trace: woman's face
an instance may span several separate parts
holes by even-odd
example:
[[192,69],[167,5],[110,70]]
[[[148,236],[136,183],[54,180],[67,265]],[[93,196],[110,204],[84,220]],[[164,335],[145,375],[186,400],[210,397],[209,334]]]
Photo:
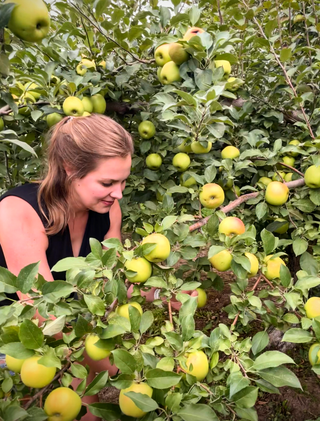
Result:
[[119,157],[109,158],[100,160],[96,168],[81,179],[74,179],[72,183],[72,203],[74,211],[92,210],[98,213],[105,213],[109,211],[114,201],[122,198],[122,193],[125,187],[126,180],[130,174],[131,162],[131,156],[129,155],[123,158]]

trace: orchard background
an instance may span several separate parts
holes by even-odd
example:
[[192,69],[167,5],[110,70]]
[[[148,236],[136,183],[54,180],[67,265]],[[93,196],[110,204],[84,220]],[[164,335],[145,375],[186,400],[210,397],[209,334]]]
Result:
[[[122,202],[124,243],[109,239],[102,244],[91,239],[92,253],[86,258],[67,258],[55,265],[55,271],[67,271],[67,281],[45,282],[38,274],[38,262],[24,268],[17,277],[0,267],[0,292],[29,292],[34,298],[33,306],[19,303],[0,308],[1,352],[15,358],[26,359],[36,354],[41,356],[42,366],[57,368],[54,380],[42,389],[31,389],[7,369],[0,371],[0,418],[7,420],[45,420],[44,403],[49,392],[61,386],[69,387],[75,377],[82,380],[75,391],[81,396],[98,394],[105,386],[126,389],[135,381],[147,383],[153,390],[152,398],[129,392],[130,398],[145,414],[141,420],[251,420],[283,419],[315,420],[320,413],[318,401],[320,368],[317,344],[308,364],[308,349],[320,341],[320,317],[307,317],[304,305],[320,284],[319,263],[320,184],[310,187],[305,184],[304,175],[309,166],[316,165],[312,179],[320,178],[320,101],[318,96],[320,77],[320,7],[317,1],[213,1],[160,3],[156,0],[146,1],[73,0],[47,2],[51,20],[49,34],[37,43],[19,39],[7,27],[14,6],[0,3],[0,191],[41,178],[47,131],[58,115],[64,116],[63,103],[71,95],[81,99],[99,94],[105,98],[104,114],[115,119],[133,135],[135,145],[132,169]],[[171,252],[166,261],[152,264],[152,276],[144,283],[134,285],[133,300],[142,304],[143,314],[131,306],[128,320],[114,312],[117,306],[128,302],[126,291],[135,273],[126,270],[125,264],[134,257],[148,255],[155,246],[141,245],[142,238],[154,232],[163,234],[170,240]],[[99,373],[92,382],[85,384],[89,369],[75,363],[82,360],[87,334],[99,334],[99,347],[107,351],[120,372],[111,378],[106,371]],[[167,84],[161,83],[154,54],[159,45],[178,42],[185,48],[189,58],[179,66],[180,80]],[[102,402],[82,407],[78,419],[88,411],[109,421],[131,419],[121,413],[117,402]],[[290,198],[281,206],[269,205],[265,195],[266,186],[262,176],[288,184]],[[215,182],[223,188],[226,198],[220,208],[210,209],[200,206],[199,197],[203,186]],[[186,371],[186,358],[190,352],[204,351],[209,363],[209,373],[201,380]],[[245,233],[229,236],[219,232],[219,222],[227,216],[239,217],[246,226]],[[213,268],[208,259],[225,250],[232,254],[231,268],[222,274]],[[304,410],[294,419],[294,408],[279,399],[280,405],[272,406],[273,398],[288,388]],[[197,298],[183,293],[201,287],[208,292],[208,306],[197,311]],[[276,277],[267,277],[269,255],[280,256],[284,263]],[[172,163],[173,157],[180,152],[189,154],[191,164],[181,173]],[[139,123],[147,120],[155,125],[154,137],[143,139],[138,130]],[[148,290],[152,287],[160,288],[160,297],[151,304],[140,296],[140,289]],[[251,267],[245,253],[253,253],[259,259],[259,273],[250,278]],[[162,162],[157,171],[148,167],[145,159],[153,153],[160,154]],[[237,147],[241,154],[234,159],[222,157],[221,152],[228,145]],[[187,40],[182,39],[190,27],[203,28],[203,32]],[[194,153],[189,146],[196,141],[202,148],[213,147],[206,153]],[[218,65],[215,60],[227,60],[231,65],[230,76]],[[169,300],[174,297],[183,303],[180,312],[174,309]],[[42,324],[32,319],[36,310],[48,320]],[[312,390],[302,387],[299,376],[307,377]],[[194,177],[194,184],[183,186],[189,177]],[[79,300],[68,298],[72,292],[77,292]],[[171,68],[166,76],[177,76]],[[264,403],[271,411],[260,411]],[[63,332],[59,341],[53,336]]]

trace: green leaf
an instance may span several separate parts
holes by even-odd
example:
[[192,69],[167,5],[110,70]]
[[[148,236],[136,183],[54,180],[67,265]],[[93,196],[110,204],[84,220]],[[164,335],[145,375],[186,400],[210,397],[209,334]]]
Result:
[[43,365],[47,367],[55,367],[60,370],[61,368],[61,360],[57,357],[53,348],[48,348],[45,353],[38,361],[38,363]]
[[176,373],[163,370],[159,369],[160,368],[156,368],[148,371],[146,375],[147,380],[149,385],[153,388],[158,389],[166,389],[174,386],[180,382],[181,376]]
[[281,265],[280,270],[280,277],[281,283],[284,287],[288,287],[290,285],[291,281],[291,275],[290,271],[287,266]]
[[19,291],[25,294],[25,293],[29,292],[32,288],[39,270],[40,261],[36,263],[33,263],[28,265],[22,269],[20,271],[16,281],[16,284]]
[[78,268],[79,269],[86,269],[90,268],[87,262],[85,262],[85,258],[81,257],[69,257],[62,259],[54,265],[51,269],[52,271],[57,272],[64,272],[70,269]]
[[219,419],[213,409],[209,406],[205,404],[188,404],[190,405],[186,405],[177,412],[177,415],[181,417],[184,421],[219,421]]
[[297,281],[295,285],[295,288],[303,291],[304,290],[309,291],[309,289],[316,287],[319,285],[320,285],[320,278],[318,277],[314,277],[310,276],[308,277],[302,278]]
[[216,167],[212,164],[205,169],[204,173],[205,179],[207,183],[212,183],[213,181],[216,177],[217,171]]
[[139,330],[141,319],[141,315],[138,309],[133,306],[129,305],[131,304],[129,303],[128,311],[129,315],[129,319],[131,324],[131,331],[137,333]]
[[227,380],[227,387],[228,385],[230,389],[229,392],[229,397],[231,400],[233,396],[243,389],[249,386],[250,382],[249,379],[245,378],[240,372],[235,372],[230,374]]
[[193,95],[190,94],[186,92],[179,90],[175,90],[172,92],[174,92],[180,96],[180,97],[184,99],[184,101],[189,105],[197,107],[197,102]]
[[71,293],[75,291],[75,288],[67,282],[57,280],[59,281],[46,282],[42,287],[42,293],[44,296],[48,296],[49,299],[56,300],[63,297],[68,297]]
[[112,248],[104,252],[102,258],[102,264],[108,268],[111,268],[115,263],[117,259],[117,250],[114,248]]
[[233,396],[232,400],[236,403],[236,405],[242,408],[252,408],[255,404],[258,396],[259,388],[257,387],[250,386],[243,389],[239,392]]
[[279,240],[279,239],[272,234],[272,233],[265,229],[263,229],[261,233],[261,237],[263,244],[264,252],[268,255],[277,247]]
[[13,10],[16,5],[12,0],[12,3],[5,4],[1,4],[0,7],[0,29],[5,28],[8,24]]
[[29,418],[29,416],[28,412],[19,406],[17,405],[10,405],[12,406],[7,406],[3,412],[3,420],[10,421],[16,421],[24,419],[27,417]]
[[296,256],[302,255],[303,253],[307,251],[308,247],[308,242],[305,240],[301,238],[298,238],[294,240],[293,245],[293,250]]
[[209,259],[215,255],[226,249],[225,247],[221,246],[211,246],[208,253],[208,257]]
[[277,351],[268,351],[257,357],[252,366],[251,369],[257,370],[257,371],[272,367],[277,367],[280,365],[289,363],[294,364],[294,361],[287,355],[281,352]]
[[48,336],[52,336],[62,331],[62,330],[65,325],[65,320],[66,316],[64,315],[62,316],[60,316],[54,320],[50,320],[50,321],[46,323],[46,325],[43,329],[42,331],[44,335]]
[[115,421],[121,419],[122,415],[122,413],[118,405],[109,403],[94,403],[88,405],[88,408],[91,414],[102,419],[106,421]]
[[129,352],[122,349],[117,349],[112,352],[114,359],[115,364],[120,371],[124,374],[133,374],[136,369],[136,361],[135,359]]
[[13,381],[11,377],[8,377],[7,379],[6,377],[2,383],[1,387],[3,392],[6,393],[7,393],[12,389],[13,385]]
[[96,376],[92,382],[88,385],[84,394],[84,396],[91,396],[95,395],[106,386],[109,376],[109,375],[108,371],[102,371]]
[[93,328],[92,324],[87,320],[80,314],[77,318],[77,319],[74,330],[76,335],[76,336],[80,338],[86,334],[91,332]]
[[34,351],[31,350],[26,348],[21,342],[11,342],[0,347],[0,352],[6,355],[8,355],[14,358],[21,359],[26,359],[31,357],[34,355]]
[[124,395],[129,397],[135,404],[138,408],[145,412],[149,412],[154,411],[158,409],[158,405],[156,401],[149,397],[148,395],[131,391],[129,392],[124,393]]
[[118,324],[110,324],[103,332],[101,336],[101,339],[108,339],[113,338],[119,335],[121,335],[127,332],[128,330],[124,327]]
[[189,15],[192,26],[195,26],[198,21],[200,18],[201,14],[201,10],[195,6],[192,6],[191,10],[189,11]]
[[93,238],[91,238],[89,239],[90,247],[91,251],[94,256],[99,260],[101,259],[103,253],[102,252],[102,247],[101,243],[97,240]]
[[311,341],[312,341],[313,337],[311,333],[303,329],[297,328],[293,328],[286,331],[282,339],[282,342],[301,343],[307,343]]
[[20,340],[25,347],[25,348],[30,349],[36,349],[41,347],[43,343],[44,337],[44,336],[41,329],[35,325],[32,321],[28,320],[24,320],[22,324],[20,325],[19,336]]
[[141,334],[145,333],[152,325],[154,321],[154,317],[152,312],[150,311],[145,311],[141,316],[140,326],[139,329]]
[[79,379],[83,379],[87,378],[88,374],[88,373],[85,367],[79,364],[71,364],[70,369],[73,376]]
[[255,409],[251,408],[237,408],[236,406],[235,411],[236,413],[241,420],[256,421],[258,421],[258,415]]
[[319,264],[316,260],[310,253],[306,252],[302,254],[302,255],[300,258],[300,263],[301,269],[307,272],[308,274],[313,275],[317,275],[319,270]]
[[280,58],[281,62],[285,62],[290,60],[292,56],[292,52],[290,48],[283,48],[280,53]]
[[102,316],[104,315],[106,306],[105,303],[100,297],[91,295],[84,294],[83,297],[86,304],[90,312],[95,315]]
[[265,202],[261,202],[259,203],[258,203],[255,209],[256,215],[259,220],[263,218],[268,212],[268,206]]
[[264,370],[258,372],[259,376],[274,386],[279,387],[288,386],[302,389],[301,385],[298,379],[294,373],[287,368],[283,366],[278,366],[280,367],[271,368]]

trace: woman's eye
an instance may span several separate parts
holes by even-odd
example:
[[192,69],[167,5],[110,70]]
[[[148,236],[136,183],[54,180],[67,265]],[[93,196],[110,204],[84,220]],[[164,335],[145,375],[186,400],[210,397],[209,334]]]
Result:
[[103,183],[101,184],[105,187],[111,187],[112,185],[112,183]]

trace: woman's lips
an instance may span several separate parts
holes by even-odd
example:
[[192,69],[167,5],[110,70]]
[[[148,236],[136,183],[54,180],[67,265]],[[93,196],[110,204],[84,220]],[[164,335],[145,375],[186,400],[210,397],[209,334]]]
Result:
[[112,201],[102,201],[103,204],[107,206],[112,206],[114,202]]

